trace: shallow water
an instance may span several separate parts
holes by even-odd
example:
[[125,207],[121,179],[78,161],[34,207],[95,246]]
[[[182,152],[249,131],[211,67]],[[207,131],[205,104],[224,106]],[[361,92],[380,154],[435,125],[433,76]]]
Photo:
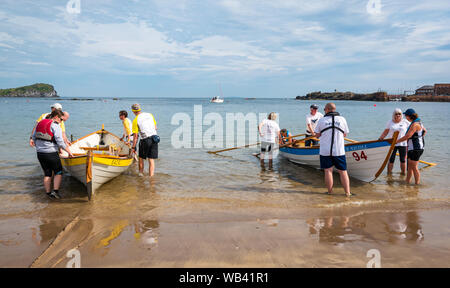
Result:
[[[155,178],[137,177],[136,166],[100,188],[94,201],[88,202],[83,185],[66,175],[61,190],[64,200],[51,202],[45,197],[42,185],[42,173],[33,148],[28,147],[28,138],[36,118],[47,110],[54,101],[43,99],[21,99],[1,98],[0,116],[5,123],[13,123],[0,129],[0,266],[29,266],[60,235],[35,265],[64,267],[68,260],[64,253],[76,246],[81,251],[82,266],[181,267],[240,266],[291,267],[365,267],[369,259],[366,254],[369,249],[380,249],[382,267],[448,267],[450,253],[448,220],[450,204],[448,172],[449,164],[448,103],[389,103],[337,101],[338,110],[347,119],[350,130],[349,139],[369,140],[378,138],[395,107],[416,109],[428,130],[425,152],[421,159],[439,164],[422,170],[422,185],[404,185],[404,177],[399,174],[397,161],[393,176],[383,175],[372,184],[351,179],[352,190],[357,196],[347,200],[336,176],[336,196],[326,196],[322,171],[293,164],[283,159],[275,159],[273,169],[262,169],[254,155],[258,148],[235,150],[216,155],[206,153],[207,149],[174,149],[171,145],[171,135],[178,125],[170,125],[173,114],[180,112],[194,115],[194,105],[202,105],[203,116],[210,112],[217,112],[225,118],[226,113],[258,113],[279,112],[280,127],[288,128],[292,134],[304,133],[304,119],[311,102],[281,99],[226,99],[225,104],[209,104],[207,99],[98,99],[87,101],[58,100],[71,115],[66,125],[68,134],[76,138],[99,129],[105,123],[105,129],[120,135],[123,129],[117,115],[119,110],[128,110],[132,103],[138,102],[156,117],[161,142]],[[73,223],[75,227],[61,233],[68,223]],[[326,102],[317,101],[321,110]]]

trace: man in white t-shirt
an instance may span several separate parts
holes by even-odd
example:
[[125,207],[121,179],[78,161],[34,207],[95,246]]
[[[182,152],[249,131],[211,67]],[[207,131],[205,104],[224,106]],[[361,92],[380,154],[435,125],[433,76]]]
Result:
[[347,196],[351,196],[349,177],[348,177],[345,153],[344,139],[349,132],[346,120],[336,112],[336,107],[334,103],[328,103],[325,107],[325,116],[319,120],[315,129],[315,136],[320,138],[320,163],[321,169],[324,169],[325,173],[325,182],[328,190],[327,194],[331,194],[333,187],[333,166],[336,168],[340,175],[340,179]]
[[[140,136],[139,147],[139,176],[143,176],[144,166],[144,160],[148,158],[149,162],[149,175],[151,178],[154,174],[155,167],[154,160],[158,158],[158,147],[159,137],[154,137],[154,135],[157,135],[157,128],[156,121],[154,117],[151,113],[145,113],[141,112],[141,108],[139,104],[133,104],[131,108],[136,117],[135,118],[132,123],[133,142],[132,147],[134,153],[136,150],[136,146],[137,140]],[[157,138],[157,141],[154,139]]]
[[[318,108],[318,105],[314,104],[313,103],[310,107],[310,113],[306,115],[306,137],[311,137],[313,134],[318,123],[319,119],[323,118],[323,114],[319,112],[317,112]],[[309,139],[305,141],[305,147],[308,147],[312,145],[318,145],[318,141],[314,139]]]
[[268,115],[268,119],[265,119],[259,124],[258,128],[261,139],[261,151],[260,156],[261,166],[264,167],[264,162],[265,154],[267,153],[269,157],[269,168],[273,167],[272,166],[273,152],[275,148],[275,143],[277,143],[278,139],[281,139],[280,133],[280,129],[278,124],[275,120],[277,116],[276,113],[273,112]]

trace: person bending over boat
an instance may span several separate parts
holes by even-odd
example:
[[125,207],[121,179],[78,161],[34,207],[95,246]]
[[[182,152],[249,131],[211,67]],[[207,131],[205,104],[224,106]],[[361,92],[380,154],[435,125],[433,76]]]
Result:
[[132,144],[132,123],[130,119],[129,120],[127,111],[123,110],[119,112],[119,117],[122,121],[123,127],[123,133],[121,138],[119,139],[131,144]]
[[407,120],[411,122],[407,130],[405,135],[397,140],[397,143],[401,143],[407,140],[407,156],[408,160],[407,167],[407,174],[406,181],[409,185],[413,174],[415,179],[415,184],[420,184],[420,172],[418,168],[418,164],[421,156],[424,150],[424,137],[427,131],[423,125],[418,115],[415,110],[410,108],[406,110],[403,114],[405,115]]
[[283,145],[290,144],[293,142],[292,138],[288,138],[291,137],[291,136],[288,130],[284,128],[280,130],[280,134],[279,145]]
[[[62,105],[58,103],[54,103],[51,107],[51,111],[50,113],[43,113],[36,121],[36,123],[31,133],[32,136],[36,128],[36,125],[42,120],[46,118],[49,118],[52,111],[58,110],[62,111]],[[66,145],[70,145],[70,141],[67,138],[65,132],[66,131],[64,122],[68,120],[69,116],[69,113],[65,111],[63,116],[63,121],[59,124],[62,130],[62,136]],[[35,144],[33,140],[31,135],[29,143],[32,148],[33,146],[34,148]]]
[[263,120],[259,125],[258,128],[261,139],[261,145],[260,162],[262,167],[264,167],[264,162],[265,154],[268,153],[269,163],[269,168],[272,168],[273,151],[275,148],[276,138],[281,139],[280,130],[278,123],[275,120],[277,116],[275,112],[271,112],[268,116],[268,118]]
[[347,171],[347,167],[345,153],[344,139],[349,132],[348,126],[345,118],[341,116],[336,111],[336,107],[334,103],[327,103],[324,109],[326,114],[323,118],[319,119],[313,136],[320,138],[320,163],[321,169],[324,169],[325,173],[325,182],[328,190],[327,194],[331,194],[333,187],[333,165],[339,173],[341,182],[347,196],[351,196],[349,177]]
[[141,138],[139,142],[139,150],[138,154],[139,158],[139,176],[143,176],[144,168],[144,160],[148,158],[149,162],[149,175],[151,178],[154,174],[155,166],[154,159],[158,159],[158,148],[159,138],[157,134],[157,128],[156,121],[154,117],[151,113],[145,113],[141,112],[141,108],[139,104],[133,104],[131,108],[136,117],[135,118],[132,123],[133,141],[132,148],[134,153],[136,150],[136,146],[139,135]]
[[[37,155],[37,157],[44,172],[44,185],[47,195],[51,198],[60,200],[59,189],[62,179],[62,167],[58,151],[61,148],[68,152],[69,157],[73,157],[73,156],[62,137],[62,132],[59,125],[63,120],[63,112],[57,108],[50,115],[50,119],[43,119],[37,124],[33,134],[32,139],[35,144]],[[51,188],[52,178],[53,176],[53,191]]]
[[[307,125],[306,132],[306,137],[311,137],[313,134],[317,125],[319,119],[323,118],[323,114],[319,112],[317,112],[318,108],[318,105],[314,104],[313,103],[310,107],[310,113],[306,115],[306,127]],[[318,145],[318,141],[315,139],[309,139],[305,141],[305,147],[308,147],[312,145]]]
[[[392,120],[388,121],[385,129],[379,138],[379,140],[383,140],[386,137],[391,138],[394,132],[399,131],[398,139],[404,136],[410,124],[407,120],[403,118],[401,109],[397,108],[393,111]],[[401,142],[396,145],[390,157],[388,167],[388,174],[392,173],[394,163],[397,152],[398,152],[400,156],[400,160],[401,174],[405,176],[406,168],[406,164],[407,142]]]

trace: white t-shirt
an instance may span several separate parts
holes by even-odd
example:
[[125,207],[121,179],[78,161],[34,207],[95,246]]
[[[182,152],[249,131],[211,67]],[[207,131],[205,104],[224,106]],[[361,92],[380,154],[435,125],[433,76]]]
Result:
[[[340,156],[345,155],[345,149],[344,134],[340,131],[338,129],[334,129],[334,141],[332,151],[332,155],[330,155],[330,151],[332,138],[332,133],[333,129],[328,129],[321,134],[320,139],[320,155],[325,156]],[[324,129],[332,125],[332,116],[327,116],[320,119],[317,124],[315,129],[315,133],[320,133]],[[344,131],[345,135],[349,133],[348,125],[344,117],[340,116],[335,116],[335,127],[337,127]]]
[[[323,114],[317,111],[315,115],[310,114],[310,113],[306,115],[306,130],[307,132],[309,131],[308,126],[308,124],[311,124],[312,130],[312,131],[310,132],[315,131],[315,127],[317,126],[317,123],[319,119],[323,118]],[[309,135],[312,133],[308,133],[306,133]]]
[[143,112],[136,116],[137,117],[133,120],[132,127],[132,132],[135,133],[139,133],[142,140],[146,138],[157,134],[156,129],[156,121],[152,114]]
[[280,130],[278,123],[273,120],[265,119],[262,122],[261,131],[262,135],[261,137],[261,141],[272,143],[276,143],[276,137],[277,137]]
[[[387,134],[386,138],[391,138],[393,135],[395,131],[399,131],[398,139],[404,136],[410,124],[410,122],[405,119],[403,119],[398,123],[396,123],[392,120],[388,121],[385,129],[389,129],[389,133]],[[407,141],[403,141],[395,145],[398,146],[407,146]]]

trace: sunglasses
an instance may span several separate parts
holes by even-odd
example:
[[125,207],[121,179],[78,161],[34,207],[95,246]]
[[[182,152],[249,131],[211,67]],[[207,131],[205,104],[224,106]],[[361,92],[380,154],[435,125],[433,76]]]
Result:
[[402,113],[395,113],[395,115],[402,115]]

